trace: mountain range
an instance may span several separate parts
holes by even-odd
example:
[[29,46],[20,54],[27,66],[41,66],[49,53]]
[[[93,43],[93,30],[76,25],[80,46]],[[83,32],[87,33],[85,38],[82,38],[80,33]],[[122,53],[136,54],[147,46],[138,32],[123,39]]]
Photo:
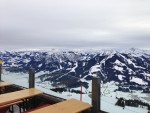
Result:
[[3,67],[6,71],[19,73],[20,72],[28,73],[29,68],[34,68],[36,73],[42,72],[42,74],[38,76],[42,82],[47,81],[52,81],[53,86],[62,85],[69,87],[80,87],[80,80],[84,80],[82,82],[84,87],[88,89],[88,81],[91,81],[94,76],[100,77],[102,83],[113,82],[117,85],[119,90],[127,92],[131,90],[143,90],[143,92],[150,92],[149,86],[150,86],[150,50],[144,50],[132,48],[125,50],[105,50],[99,49],[79,50],[81,49],[75,50],[62,50],[52,49],[46,50],[20,51],[1,51],[0,56],[3,61]]

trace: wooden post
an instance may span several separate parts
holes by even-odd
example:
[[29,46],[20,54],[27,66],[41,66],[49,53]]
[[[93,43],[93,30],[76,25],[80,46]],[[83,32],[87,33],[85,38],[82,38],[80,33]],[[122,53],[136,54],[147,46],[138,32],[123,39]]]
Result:
[[29,71],[29,88],[34,88],[35,86],[35,70],[32,68],[30,68]]
[[0,57],[0,81],[2,81],[1,77],[2,71],[2,61]]
[[82,101],[82,81],[80,79],[80,86],[81,84],[80,89],[81,87],[80,91],[81,89],[80,94],[80,101]]
[[2,81],[1,77],[2,71],[2,65],[0,63],[0,81]]
[[93,77],[92,84],[92,102],[93,108],[92,109],[92,113],[100,113],[100,78],[96,77]]

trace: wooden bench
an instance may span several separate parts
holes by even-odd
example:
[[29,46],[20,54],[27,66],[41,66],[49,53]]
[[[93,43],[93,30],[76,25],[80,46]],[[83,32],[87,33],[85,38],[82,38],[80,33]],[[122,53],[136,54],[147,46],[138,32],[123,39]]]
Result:
[[[12,106],[12,110],[10,111],[13,111],[13,106],[14,104],[18,104],[22,102],[22,100],[25,100],[29,98],[32,98],[43,93],[43,92],[34,88],[29,88],[31,89],[27,89],[18,91],[5,94],[1,94],[0,97],[0,108],[3,109],[1,108],[6,108],[10,106]],[[20,109],[21,112],[21,107],[19,107]]]
[[5,87],[10,85],[14,85],[12,83],[6,82],[0,82],[0,94],[6,93],[5,92]]
[[0,109],[7,107],[9,107],[13,105],[18,104],[24,102],[21,100],[19,101],[18,101],[7,104],[0,106]]
[[[17,101],[12,103],[11,103],[3,105],[4,106],[0,106],[0,113],[6,113],[6,112],[9,108],[9,111],[15,112],[14,111],[13,105],[19,104],[23,102],[24,101]],[[20,112],[21,113],[21,108],[19,106]],[[11,111],[11,109],[12,109],[12,110]]]
[[12,85],[12,83],[6,82],[0,82],[0,87],[4,87],[7,86]]
[[44,104],[46,105],[39,106],[37,107],[24,112],[22,113],[28,113],[35,110],[40,109],[51,105],[49,104]]
[[49,106],[36,110],[29,112],[27,113],[78,113],[82,112],[86,110],[88,110],[92,108],[92,105],[88,104],[89,103],[82,102],[78,100],[74,99],[71,99],[61,102],[58,103],[53,105]]
[[43,92],[34,88],[29,88],[31,89],[27,89],[13,92],[5,94],[1,94],[0,97],[0,107],[14,102],[29,98],[42,94]]

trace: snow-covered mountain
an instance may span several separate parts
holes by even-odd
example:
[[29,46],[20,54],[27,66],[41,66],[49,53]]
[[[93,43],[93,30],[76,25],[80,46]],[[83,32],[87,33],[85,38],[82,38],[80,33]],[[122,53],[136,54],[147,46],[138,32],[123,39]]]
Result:
[[136,49],[132,48],[133,49],[125,50],[102,50],[98,49],[94,50],[95,49],[87,50],[59,50],[53,49],[49,50],[25,51],[6,51],[0,52],[0,56],[4,63],[3,64],[4,68],[8,71],[13,72],[22,72],[27,73],[30,67],[34,68],[37,74],[38,73],[42,72],[43,73],[37,77],[39,77],[41,81],[49,81],[53,82],[53,86],[54,85],[62,84],[68,87],[77,87],[80,85],[79,81],[80,79],[84,79],[83,86],[88,89],[88,82],[85,82],[91,80],[93,76],[97,76],[101,77],[103,83],[114,81],[116,85],[117,85],[121,86],[117,89],[120,90],[124,91],[135,90],[143,90],[143,92],[149,92],[149,87],[145,87],[150,85],[150,52],[145,50]]

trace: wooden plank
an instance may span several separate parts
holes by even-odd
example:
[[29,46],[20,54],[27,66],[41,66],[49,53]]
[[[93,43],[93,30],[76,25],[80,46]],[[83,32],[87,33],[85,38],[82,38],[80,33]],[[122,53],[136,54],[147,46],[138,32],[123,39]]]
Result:
[[6,82],[0,82],[0,87],[6,87],[4,86],[14,85],[12,83]]
[[79,101],[75,99],[69,99],[69,100],[58,103],[50,106],[39,109],[28,113],[43,113],[41,112],[46,113],[78,113],[89,109],[93,106],[89,104],[84,102]]
[[17,101],[12,103],[6,104],[2,106],[0,106],[0,109],[3,108],[7,107],[17,104],[24,102],[21,100],[19,101]]
[[43,92],[34,88],[29,88],[31,89],[27,89],[19,91],[9,93],[0,95],[0,106],[2,106],[6,104],[8,104],[12,102],[18,101],[22,99],[28,98],[38,95],[42,94]]

